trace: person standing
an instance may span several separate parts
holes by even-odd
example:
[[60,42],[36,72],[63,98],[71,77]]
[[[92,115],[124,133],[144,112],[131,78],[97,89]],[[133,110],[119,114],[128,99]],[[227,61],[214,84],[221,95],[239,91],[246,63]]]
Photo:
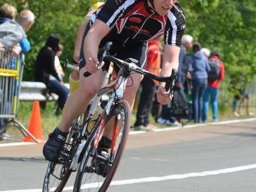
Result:
[[224,69],[224,64],[220,59],[220,55],[217,53],[212,53],[210,56],[209,60],[210,62],[212,61],[216,62],[217,65],[219,65],[219,76],[216,80],[212,81],[208,81],[208,85],[203,98],[203,109],[202,120],[203,122],[207,122],[208,119],[209,97],[210,99],[212,111],[212,119],[215,123],[218,119],[218,95],[219,89],[221,82],[224,78],[225,68]]
[[233,110],[234,114],[236,117],[240,117],[241,115],[241,109],[243,104],[245,103],[245,111],[247,116],[251,116],[255,114],[254,113],[250,111],[250,101],[252,93],[253,87],[255,85],[242,85],[240,89],[236,92],[239,92],[234,96],[232,104],[233,106]]
[[207,87],[208,79],[208,73],[210,69],[207,58],[205,57],[201,51],[201,46],[198,42],[193,45],[193,53],[190,59],[190,66],[191,72],[190,70],[192,81],[192,106],[193,116],[192,114],[195,123],[200,123],[202,112],[203,99],[204,93]]
[[[16,25],[15,21],[14,20],[16,16],[16,13],[17,11],[15,7],[9,4],[5,3],[0,8],[0,48],[5,50],[8,46],[9,49],[13,49],[15,45],[18,40],[13,39],[8,37],[7,39],[6,37],[9,32],[7,30],[9,25]],[[9,138],[10,136],[6,131],[4,128],[4,127],[7,123],[7,119],[3,118],[0,118],[0,140]],[[2,89],[3,91],[2,83],[0,87],[1,97],[3,97]]]
[[[137,130],[149,130],[147,127],[149,123],[149,116],[153,102],[153,100],[158,82],[151,79],[152,78],[144,77],[141,83],[142,88],[142,92],[141,92],[137,111],[136,116],[136,120],[134,125],[134,129]],[[145,69],[157,75],[159,75],[161,70],[161,45],[159,41],[157,40],[150,40],[148,44],[147,58],[146,65]]]
[[23,30],[24,30],[25,36],[20,42],[19,44],[20,44],[22,51],[22,53],[26,53],[30,51],[31,47],[30,41],[28,39],[26,35],[26,33],[30,30],[33,25],[35,21],[35,16],[33,12],[27,9],[21,11],[17,20],[17,22],[21,25]]
[[182,41],[181,48],[179,58],[179,66],[177,74],[176,85],[174,85],[178,88],[184,89],[184,85],[186,80],[186,74],[188,70],[189,62],[188,64],[187,52],[192,48],[193,44],[193,37],[191,35],[187,34],[186,34],[182,37]]

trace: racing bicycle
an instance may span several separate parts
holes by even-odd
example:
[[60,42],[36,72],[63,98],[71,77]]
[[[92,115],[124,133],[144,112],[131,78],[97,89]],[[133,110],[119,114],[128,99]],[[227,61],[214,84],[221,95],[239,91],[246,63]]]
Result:
[[[162,77],[155,75],[136,65],[137,61],[132,58],[126,60],[122,60],[108,54],[111,43],[106,45],[102,54],[103,61],[108,62],[112,62],[119,70],[118,74],[116,79],[111,81],[108,85],[100,89],[93,99],[91,101],[85,113],[72,122],[69,133],[62,151],[58,162],[49,162],[46,172],[43,185],[43,192],[54,191],[59,192],[63,190],[72,172],[76,172],[73,190],[75,192],[84,191],[88,192],[92,191],[106,192],[117,169],[121,159],[129,133],[130,125],[130,120],[131,110],[129,104],[123,98],[128,78],[130,78],[131,73],[138,73],[158,81],[161,82],[166,82],[166,90],[172,90],[174,84],[175,72],[173,69],[171,76],[167,77]],[[112,142],[106,158],[102,158],[98,152],[98,145],[106,127],[111,127],[111,138]]]

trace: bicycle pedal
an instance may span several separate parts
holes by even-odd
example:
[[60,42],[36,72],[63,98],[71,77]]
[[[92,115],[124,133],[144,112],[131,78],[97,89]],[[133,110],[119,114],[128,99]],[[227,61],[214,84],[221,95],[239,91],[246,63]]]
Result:
[[96,174],[100,175],[104,177],[106,177],[108,172],[109,168],[107,164],[103,162],[99,162],[96,167],[95,170]]
[[94,172],[99,175],[104,176],[102,177],[106,177],[109,169],[110,168],[109,163],[109,157],[106,151],[106,154],[102,154],[102,152],[100,156],[98,153],[92,163],[93,171]]

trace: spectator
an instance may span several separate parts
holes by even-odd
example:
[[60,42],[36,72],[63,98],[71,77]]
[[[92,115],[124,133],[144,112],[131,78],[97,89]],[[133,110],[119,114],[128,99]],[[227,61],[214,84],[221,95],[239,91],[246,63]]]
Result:
[[14,20],[16,15],[16,8],[8,4],[4,4],[0,9],[0,47],[2,47],[8,50],[12,50],[17,56],[21,50],[23,53],[27,53],[30,49],[30,43],[26,37],[26,33],[32,26],[34,22],[35,18],[34,14],[29,10],[22,10],[18,18],[17,22]]
[[208,79],[208,73],[210,69],[207,58],[206,58],[200,50],[201,50],[201,45],[197,43],[193,45],[193,53],[190,60],[190,70],[192,81],[192,104],[193,118],[195,123],[200,123],[202,112],[203,96],[205,91],[207,87]]
[[[15,7],[10,4],[4,3],[0,8],[0,48],[3,48],[7,50],[12,50],[18,43],[23,37],[25,35],[22,33],[22,29],[21,27],[17,22],[16,24],[15,19],[17,11]],[[20,51],[19,49],[18,52]]]
[[[142,92],[141,92],[137,111],[135,124],[134,125],[134,129],[137,130],[149,130],[147,126],[148,126],[149,122],[149,114],[150,114],[154,96],[157,85],[158,82],[151,79],[152,78],[144,77],[141,83],[142,88]],[[157,75],[159,75],[161,70],[161,46],[159,41],[157,40],[150,40],[148,44],[147,61],[145,69]]]
[[24,31],[25,35],[25,37],[20,41],[20,45],[23,53],[26,53],[30,51],[31,47],[30,43],[26,36],[26,32],[28,32],[31,28],[33,25],[35,21],[35,16],[33,12],[27,9],[22,11],[21,11],[17,21],[22,27]]
[[5,21],[14,20],[16,16],[17,11],[15,7],[10,4],[4,3],[6,4],[3,4],[0,8],[0,22],[1,24],[5,22]]
[[[16,13],[17,11],[15,7],[9,4],[6,3],[0,7],[0,48],[5,48],[6,45],[5,44],[4,38],[6,35],[7,34],[6,29],[7,29],[5,25],[3,24],[6,23],[8,21],[14,21],[15,17],[16,17]],[[3,131],[4,126],[7,122],[7,120],[3,118],[0,118],[0,139],[4,139],[10,137],[9,134],[8,135],[4,129]],[[1,91],[1,96],[3,94]],[[9,40],[6,42],[9,43]],[[2,89],[0,89],[1,90],[2,92]]]
[[207,48],[202,48],[201,51],[205,56],[208,60],[211,54],[211,51]]
[[188,62],[187,55],[187,51],[192,48],[193,44],[193,37],[190,35],[187,34],[182,37],[182,43],[179,58],[179,66],[178,70],[176,83],[176,87],[182,88],[183,90],[183,86],[185,82],[186,78],[186,74],[188,70],[189,63]]
[[[188,78],[187,75],[189,70],[189,66],[190,54],[190,50],[192,49],[193,43],[193,37],[190,35],[184,35],[182,38],[182,44],[181,49],[180,56],[179,60],[183,67],[178,69],[178,79],[177,77],[178,82],[182,82],[183,84],[183,90],[186,95],[191,95],[191,86],[192,88],[191,78]],[[180,71],[183,72],[181,76],[180,74]]]
[[[209,81],[208,84],[207,88],[204,95],[203,102],[203,108],[202,121],[205,122],[208,120],[208,115],[209,97],[210,97],[211,104],[212,110],[212,118],[214,122],[218,120],[218,95],[219,89],[221,82],[224,78],[224,74],[225,72],[224,68],[224,64],[220,59],[220,55],[217,53],[212,53],[209,59],[209,61],[216,61],[219,66],[219,78],[213,81]],[[207,55],[208,55],[207,51],[206,54]]]
[[44,47],[40,50],[37,56],[35,64],[35,80],[41,82],[45,83],[50,93],[54,93],[58,95],[58,101],[57,99],[58,107],[57,105],[56,115],[58,115],[60,110],[64,109],[63,108],[69,93],[68,89],[66,88],[64,84],[62,84],[57,72],[55,68],[55,60],[56,52],[58,51],[59,47],[59,43],[60,39],[58,35],[54,34],[53,34],[48,37]]

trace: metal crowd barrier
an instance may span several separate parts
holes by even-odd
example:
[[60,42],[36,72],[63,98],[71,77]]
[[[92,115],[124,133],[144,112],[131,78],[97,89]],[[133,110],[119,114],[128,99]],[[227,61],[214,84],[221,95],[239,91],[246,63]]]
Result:
[[15,55],[10,51],[6,51],[0,48],[0,119],[5,121],[4,125],[0,128],[0,133],[6,130],[9,126],[13,125],[18,128],[25,137],[29,136],[36,142],[38,142],[36,138],[17,120],[17,116],[19,100],[20,87],[22,79],[24,64],[20,55]]

